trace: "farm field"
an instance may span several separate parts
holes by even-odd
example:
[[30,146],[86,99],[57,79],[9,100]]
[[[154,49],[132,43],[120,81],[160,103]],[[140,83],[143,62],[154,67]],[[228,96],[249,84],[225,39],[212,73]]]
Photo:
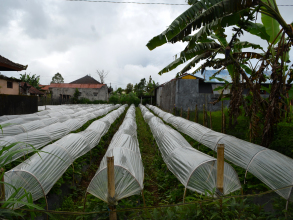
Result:
[[[254,215],[256,219],[269,219],[276,218],[280,219],[291,216],[292,210],[292,204],[289,203],[288,213],[283,213],[287,202],[280,197],[253,175],[249,173],[246,179],[246,184],[243,184],[244,180],[245,169],[226,161],[237,173],[243,190],[238,190],[228,195],[233,197],[227,197],[221,202],[218,200],[212,200],[208,194],[213,192],[207,192],[204,196],[190,190],[186,190],[185,203],[183,206],[184,186],[168,168],[163,159],[160,149],[148,124],[143,117],[143,114],[139,107],[135,107],[135,120],[137,127],[137,138],[141,155],[141,158],[144,169],[143,195],[134,195],[120,200],[116,207],[118,219],[209,219],[213,216],[214,219],[225,219],[237,216],[244,219],[248,216]],[[115,134],[124,120],[129,107],[127,107],[123,112],[112,124],[105,135],[101,137],[99,143],[90,151],[81,156],[74,161],[73,166],[69,167],[58,181],[54,185],[47,195],[47,199],[49,210],[56,211],[56,213],[52,213],[50,218],[63,219],[80,219],[82,215],[85,219],[109,219],[109,211],[108,206],[105,202],[91,194],[87,195],[85,201],[85,194],[89,185],[97,170]],[[214,152],[185,134],[179,132],[192,147],[208,155],[216,157]],[[213,115],[213,130],[221,130],[221,114],[216,111]],[[101,116],[89,121],[80,128],[72,132],[73,134],[85,131],[91,124],[106,116]],[[46,202],[44,198],[36,200],[36,204],[46,209]],[[16,161],[6,166],[6,170],[11,168],[21,163]],[[36,213],[38,219],[46,219],[46,214]],[[245,127],[240,120],[239,125],[241,132],[241,126]],[[175,126],[169,125],[175,130]],[[82,213],[88,213],[84,217]]]

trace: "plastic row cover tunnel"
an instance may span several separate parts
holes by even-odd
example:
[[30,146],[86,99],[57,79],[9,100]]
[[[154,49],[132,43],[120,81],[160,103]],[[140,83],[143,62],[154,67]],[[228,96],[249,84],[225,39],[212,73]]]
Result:
[[180,131],[188,135],[200,143],[215,151],[217,144],[225,144],[225,158],[240,167],[253,174],[273,190],[277,189],[286,188],[281,190],[276,191],[279,195],[288,200],[293,201],[293,196],[292,187],[287,187],[293,185],[293,160],[290,158],[273,150],[248,142],[242,140],[235,137],[214,131],[199,124],[165,112],[154,106],[148,105],[148,107],[161,117],[165,121],[175,127]]
[[[102,106],[103,105],[95,105],[97,106],[93,106],[84,108],[76,108],[74,111],[70,110],[73,112],[66,112],[59,115],[49,114],[42,116],[38,116],[42,119],[15,125],[5,126],[7,127],[2,128],[2,132],[0,134],[0,138],[2,138],[6,136],[11,136],[26,132],[27,132],[42,128],[58,122],[64,122],[68,120],[69,119],[75,118],[82,115],[92,112],[99,109],[107,107],[106,105]],[[50,115],[52,117],[47,117]]]
[[[217,166],[217,161],[216,159],[197,150],[190,146],[189,144],[182,135],[170,127],[164,124],[162,120],[152,114],[148,109],[141,105],[139,105],[145,120],[149,125],[156,141],[164,161],[169,169],[186,188],[199,193],[203,193],[208,189],[211,193],[216,188]],[[224,194],[228,194],[241,188],[241,186],[236,172],[229,164],[225,163],[224,166]]]
[[141,156],[138,143],[137,136],[137,127],[135,117],[135,108],[133,104],[129,109],[121,126],[112,139],[108,149],[100,164],[99,168],[96,173],[88,187],[87,191],[93,195],[108,203],[108,193],[107,170],[107,157],[111,157],[114,156],[114,164],[115,186],[115,202],[122,199],[136,194],[140,194],[143,189],[144,171],[143,165],[141,160]]
[[13,151],[22,150],[18,153],[13,155],[13,156],[8,162],[10,162],[32,151],[32,145],[36,149],[38,149],[53,141],[58,139],[79,128],[87,122],[87,121],[106,114],[110,111],[119,107],[119,105],[113,106],[106,107],[106,108],[99,106],[88,111],[83,112],[84,114],[72,119],[70,119],[62,123],[58,122],[42,128],[28,132],[23,133],[13,136],[8,136],[0,139],[0,146],[4,147],[14,143],[19,142],[14,146],[7,151],[2,154],[2,156],[7,155]]
[[[105,117],[93,122],[87,129],[81,132],[69,134],[56,142],[45,147],[41,153],[33,155],[33,156],[11,170],[7,171],[4,176],[4,181],[6,182],[5,195],[6,201],[15,191],[14,187],[17,189],[21,187],[23,188],[16,196],[16,198],[20,198],[23,194],[25,190],[31,193],[34,201],[46,195],[71,164],[79,157],[90,151],[93,148],[99,143],[101,137],[106,133],[113,122],[124,112],[126,105],[124,105],[105,116]],[[19,204],[13,208],[21,207],[23,205]],[[25,202],[26,198],[23,199]],[[9,184],[13,186],[12,188]]]
[[[37,112],[32,114],[14,115],[6,115],[0,116],[0,124],[8,124],[6,123],[19,124],[35,120],[39,120],[41,118],[38,116],[44,116],[50,114],[60,115],[63,113],[67,114],[65,113],[69,112],[73,113],[75,108],[79,108],[81,107],[80,105],[72,106],[62,105],[62,106],[48,110],[40,111],[42,112]],[[51,116],[46,116],[49,117]]]

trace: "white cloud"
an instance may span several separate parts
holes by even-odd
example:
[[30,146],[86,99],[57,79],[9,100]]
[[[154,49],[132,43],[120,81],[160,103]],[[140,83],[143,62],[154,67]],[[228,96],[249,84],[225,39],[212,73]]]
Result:
[[[58,72],[62,74],[67,83],[89,74],[97,79],[96,69],[102,69],[110,71],[106,81],[125,89],[127,83],[137,83],[143,78],[149,79],[150,74],[156,82],[163,83],[171,79],[183,68],[184,64],[172,71],[161,76],[157,74],[166,65],[173,61],[173,56],[181,51],[186,44],[181,43],[167,44],[150,52],[146,46],[147,42],[153,37],[161,33],[179,15],[190,6],[143,5],[131,4],[118,4],[75,2],[59,0],[47,0],[43,1],[33,0],[2,0],[0,11],[0,41],[1,55],[15,62],[28,66],[27,73],[41,75],[41,84],[49,84],[53,75]],[[291,23],[290,8],[280,7],[286,21]],[[9,76],[19,77],[20,72],[3,72],[2,74]],[[287,4],[287,0],[277,0],[281,4]],[[175,0],[171,3],[183,3],[184,1]],[[244,39],[252,39],[246,35]],[[165,0],[159,2],[170,2]]]

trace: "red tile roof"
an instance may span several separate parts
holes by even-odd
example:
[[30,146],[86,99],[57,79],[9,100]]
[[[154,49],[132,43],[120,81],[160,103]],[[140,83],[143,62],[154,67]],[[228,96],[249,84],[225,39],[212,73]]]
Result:
[[58,83],[54,84],[50,84],[49,87],[50,88],[100,88],[106,85],[104,84],[79,84],[63,83]]
[[40,90],[47,90],[45,91],[49,90],[50,85],[41,85],[40,83],[39,88],[40,86]]
[[[29,85],[30,87],[28,92],[31,94],[36,94],[42,95],[46,94],[42,92],[37,89],[29,84],[30,83],[26,83],[28,87]],[[22,82],[20,83],[21,89],[21,93],[25,94],[25,92],[23,88],[25,83],[26,82]]]

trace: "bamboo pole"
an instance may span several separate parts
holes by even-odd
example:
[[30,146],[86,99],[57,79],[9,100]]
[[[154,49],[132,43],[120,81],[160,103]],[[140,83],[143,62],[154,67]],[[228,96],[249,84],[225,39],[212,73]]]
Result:
[[223,100],[221,103],[222,119],[222,124],[221,131],[223,134],[223,126],[224,128],[223,123],[224,122],[223,115],[224,115],[223,110]]
[[195,122],[198,123],[198,109],[196,104],[195,113]]
[[190,108],[188,106],[187,116],[187,120],[189,120],[190,114]]
[[210,127],[212,130],[212,115],[210,110]]
[[112,220],[117,220],[117,214],[115,208],[115,186],[114,169],[114,156],[110,157],[107,157],[107,168],[108,186],[108,206],[109,204],[110,214],[109,219]]
[[203,126],[205,126],[205,104],[203,104]]
[[181,108],[180,117],[182,117],[182,106]]
[[218,144],[217,151],[217,189],[222,193],[223,193],[223,189],[224,175],[224,144]]
[[1,181],[2,181],[0,191],[1,189],[0,196],[0,201],[5,201],[5,188],[4,179],[4,175],[5,171],[4,168],[1,168],[0,171],[0,175],[2,176]]

